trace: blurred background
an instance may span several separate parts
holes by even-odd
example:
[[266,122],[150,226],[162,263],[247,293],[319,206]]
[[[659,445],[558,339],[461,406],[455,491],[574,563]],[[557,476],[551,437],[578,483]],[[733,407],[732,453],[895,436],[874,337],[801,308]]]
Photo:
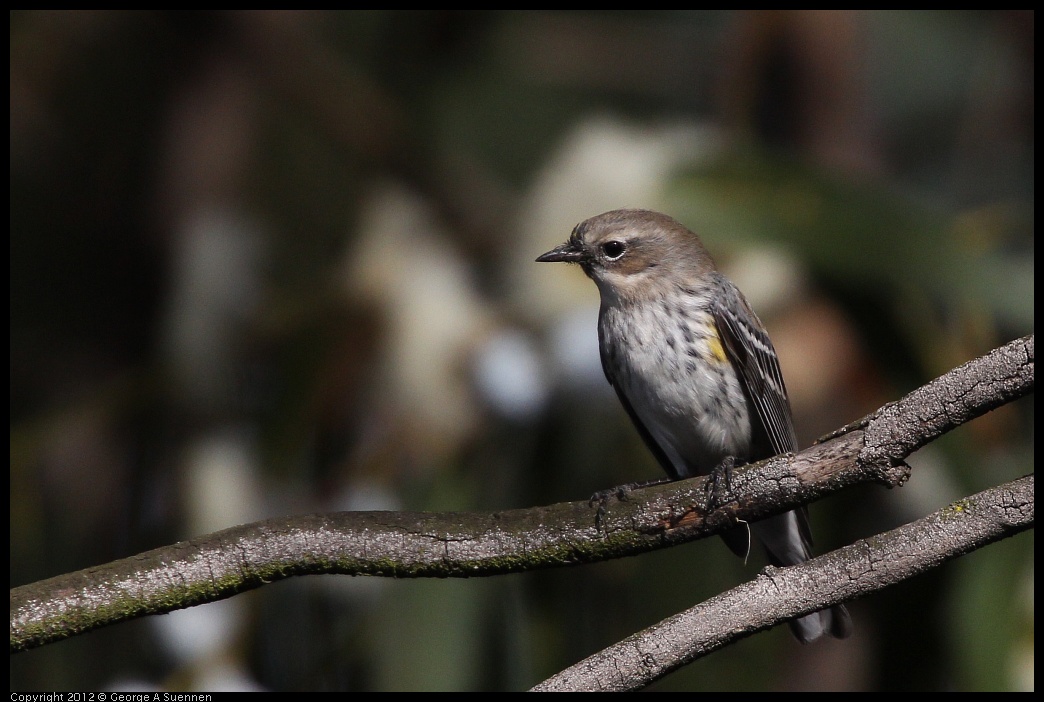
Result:
[[[533,263],[584,218],[625,205],[666,211],[698,232],[765,321],[781,356],[802,445],[1033,328],[1034,14],[1026,11],[850,12],[566,11],[134,12],[11,12],[11,586],[20,585],[264,517],[338,510],[504,510],[586,498],[599,489],[660,475],[601,374],[596,345],[597,291],[578,268]],[[612,563],[484,579],[436,581],[316,576],[280,582],[223,602],[114,626],[11,658],[11,690],[519,690],[644,627],[754,576],[763,560],[742,564],[716,539]],[[856,636],[801,648],[783,626],[716,653],[656,683],[658,690],[1021,690],[1033,688],[1033,535],[1030,531],[852,605]],[[866,485],[811,507],[820,553],[910,521],[964,496],[1033,471],[1032,400],[1026,399],[972,422],[911,457],[913,477],[901,490]]]

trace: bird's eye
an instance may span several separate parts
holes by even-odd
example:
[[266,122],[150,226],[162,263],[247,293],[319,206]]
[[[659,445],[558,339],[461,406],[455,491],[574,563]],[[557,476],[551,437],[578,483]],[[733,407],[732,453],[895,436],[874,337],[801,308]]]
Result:
[[626,250],[626,246],[622,241],[612,240],[602,244],[601,249],[606,258],[612,261],[614,261],[620,258]]

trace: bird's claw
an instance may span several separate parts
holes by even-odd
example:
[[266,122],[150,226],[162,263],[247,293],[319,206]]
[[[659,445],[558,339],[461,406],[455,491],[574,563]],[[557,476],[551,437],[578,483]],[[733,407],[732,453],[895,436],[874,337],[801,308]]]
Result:
[[669,482],[669,479],[655,479],[629,483],[612,488],[595,492],[589,499],[589,506],[599,505],[595,516],[595,523],[597,528],[601,528],[609,502],[613,497],[620,501],[626,501],[631,492],[638,489]]

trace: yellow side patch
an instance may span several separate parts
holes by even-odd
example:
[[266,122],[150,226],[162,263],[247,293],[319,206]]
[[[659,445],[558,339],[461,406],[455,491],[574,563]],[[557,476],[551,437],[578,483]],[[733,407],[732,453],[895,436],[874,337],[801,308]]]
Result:
[[719,336],[715,329],[715,333],[708,339],[708,343],[711,354],[719,363],[726,363],[726,354]]

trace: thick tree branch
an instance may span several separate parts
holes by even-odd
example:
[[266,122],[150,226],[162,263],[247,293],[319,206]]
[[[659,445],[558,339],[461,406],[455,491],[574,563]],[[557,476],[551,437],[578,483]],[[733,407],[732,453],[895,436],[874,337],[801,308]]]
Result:
[[909,473],[903,462],[909,454],[946,431],[1033,390],[1033,336],[1015,341],[952,371],[903,398],[796,455],[783,456],[735,470],[728,503],[708,514],[702,478],[633,491],[623,500],[611,502],[596,527],[595,509],[585,501],[495,513],[343,513],[282,518],[244,525],[100,566],[11,589],[11,652],[25,650],[120,621],[210,602],[293,575],[332,573],[402,577],[472,577],[575,564],[637,554],[716,533],[740,520],[750,521],[815,500],[848,485],[869,481],[900,485]]

